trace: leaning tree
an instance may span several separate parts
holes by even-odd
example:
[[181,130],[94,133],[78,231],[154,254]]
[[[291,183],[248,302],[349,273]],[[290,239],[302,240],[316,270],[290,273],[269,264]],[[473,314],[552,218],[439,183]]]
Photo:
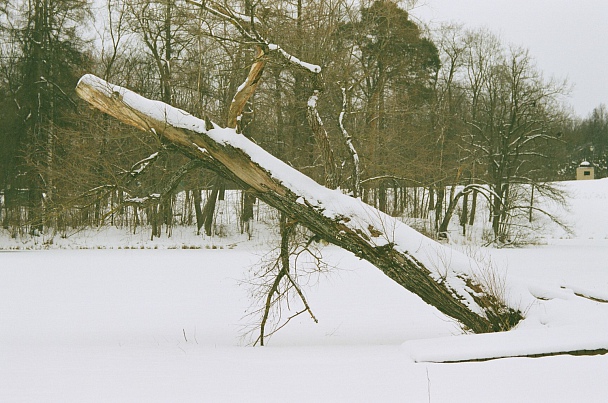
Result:
[[[325,186],[321,185],[269,153],[240,133],[239,123],[246,105],[260,83],[269,57],[277,57],[310,75],[312,83],[320,79],[321,67],[301,60],[267,39],[255,29],[256,17],[253,10],[246,16],[213,1],[202,3],[188,2],[205,8],[210,14],[225,20],[237,30],[243,39],[255,46],[256,55],[246,80],[237,90],[230,105],[226,127],[221,127],[207,119],[199,119],[182,110],[161,102],[147,99],[125,88],[111,84],[93,75],[83,75],[76,89],[79,96],[96,108],[146,132],[171,145],[206,168],[242,187],[250,195],[256,197],[282,212],[291,224],[298,223],[312,231],[316,236],[343,248],[372,263],[393,280],[445,314],[459,321],[464,328],[476,333],[509,330],[524,317],[519,309],[500,296],[493,294],[477,272],[482,268],[479,263],[420,234],[398,220],[337,189],[332,149],[317,108],[318,91],[308,95],[308,119],[314,136],[324,155]],[[345,132],[345,137],[348,147],[350,137]]]
[[[373,264],[393,280],[445,314],[457,320],[466,328],[474,332],[485,332],[506,330],[514,326],[522,317],[522,313],[490,293],[476,278],[475,271],[479,267],[475,261],[425,237],[401,222],[364,203],[360,200],[320,185],[270,154],[232,128],[222,128],[208,120],[202,120],[159,101],[148,100],[135,93],[91,75],[86,75],[81,78],[76,90],[80,97],[102,111],[155,136],[161,137],[189,156],[198,160],[207,168],[233,181],[268,204],[280,210],[322,238],[349,251]],[[438,255],[448,257],[439,261],[433,258]]]

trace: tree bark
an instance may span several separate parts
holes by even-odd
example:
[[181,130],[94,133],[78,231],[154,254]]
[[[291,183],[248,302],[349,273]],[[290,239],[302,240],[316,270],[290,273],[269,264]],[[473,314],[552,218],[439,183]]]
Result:
[[204,224],[204,219],[203,212],[201,207],[202,203],[201,191],[198,187],[192,191],[193,195],[193,199],[195,211],[197,227],[197,234],[200,234],[200,231]]
[[[523,317],[519,310],[500,303],[477,282],[471,268],[476,266],[474,261],[423,236],[399,221],[360,201],[335,190],[329,190],[274,157],[232,129],[224,129],[196,118],[183,111],[157,101],[150,101],[126,89],[112,85],[94,76],[87,75],[81,78],[76,90],[79,96],[92,105],[128,124],[163,137],[189,156],[199,159],[206,168],[211,169],[242,186],[266,203],[282,211],[324,239],[349,251],[373,264],[390,278],[445,314],[459,321],[465,328],[477,333],[506,330],[514,326]],[[448,263],[436,265],[431,255],[449,256]]]
[[224,183],[224,179],[218,176],[215,181],[211,193],[208,197],[204,206],[203,210],[202,217],[205,233],[207,236],[211,236],[213,233],[212,229],[213,227],[213,218],[215,210],[217,200],[219,195],[222,190]]

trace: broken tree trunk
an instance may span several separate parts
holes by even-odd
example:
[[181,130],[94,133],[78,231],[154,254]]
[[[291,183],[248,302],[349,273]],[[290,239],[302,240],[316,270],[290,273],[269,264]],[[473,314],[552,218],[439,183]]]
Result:
[[498,298],[488,293],[475,279],[476,262],[423,236],[401,222],[354,198],[326,188],[274,157],[233,129],[222,128],[194,117],[186,112],[157,101],[148,100],[131,91],[108,83],[92,75],[84,75],[75,89],[79,96],[92,105],[126,123],[161,137],[192,157],[199,159],[205,167],[229,178],[265,202],[292,217],[324,239],[351,252],[373,264],[393,280],[445,314],[457,320],[467,329],[477,333],[506,330],[514,326],[523,316],[518,309],[508,306]]

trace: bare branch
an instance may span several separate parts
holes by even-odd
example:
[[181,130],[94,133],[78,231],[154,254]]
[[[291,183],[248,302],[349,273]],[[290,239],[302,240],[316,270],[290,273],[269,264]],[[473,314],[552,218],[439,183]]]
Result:
[[309,99],[307,105],[307,118],[316,140],[322,152],[325,172],[325,185],[330,188],[334,189],[337,185],[337,179],[335,159],[328,135],[323,122],[317,110],[317,102],[319,93],[316,89]]
[[346,113],[347,107],[347,97],[346,88],[342,87],[341,89],[342,93],[342,109],[339,115],[339,119],[338,120],[340,129],[342,134],[348,150],[351,155],[353,163],[353,196],[358,198],[361,188],[361,180],[359,158],[358,154],[352,142],[352,138],[346,129],[343,121]]

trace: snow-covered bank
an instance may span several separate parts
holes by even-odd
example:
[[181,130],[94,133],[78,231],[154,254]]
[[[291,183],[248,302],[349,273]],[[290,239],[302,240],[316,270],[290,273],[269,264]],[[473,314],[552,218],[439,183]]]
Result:
[[598,239],[608,239],[608,178],[598,180],[576,181],[562,182],[564,189],[567,192],[570,205],[569,211],[565,211],[561,213],[566,221],[574,230],[574,235],[568,237],[556,230],[551,236],[583,240]]
[[570,217],[575,233],[566,237],[554,230],[543,245],[519,249],[483,249],[509,284],[529,290],[541,300],[521,301],[528,317],[516,330],[498,335],[462,335],[458,325],[401,288],[369,264],[334,247],[325,247],[324,256],[337,268],[318,277],[304,289],[319,323],[301,314],[271,339],[267,348],[251,348],[241,336],[252,320],[247,286],[243,282],[268,243],[203,239],[196,249],[189,249],[196,235],[184,234],[182,241],[166,245],[147,243],[147,233],[134,241],[113,233],[104,240],[90,235],[74,238],[71,248],[96,245],[92,250],[55,250],[0,252],[0,402],[77,402],[90,401],[133,402],[202,401],[225,402],[367,402],[371,401],[394,402],[603,402],[608,394],[608,355],[531,358],[508,358],[491,361],[448,364],[427,362],[542,353],[562,349],[608,348],[608,303],[599,302],[608,296],[608,215],[604,210],[608,192],[608,180],[566,183],[573,196]]
[[[319,324],[302,315],[270,340],[270,348],[248,348],[240,336],[249,319],[244,317],[249,306],[246,287],[239,281],[257,256],[237,250],[119,250],[9,252],[0,254],[0,401],[210,401],[219,402],[396,401],[430,401],[437,402],[538,401],[603,401],[608,389],[600,380],[608,376],[608,356],[578,357],[563,356],[532,359],[506,359],[482,363],[436,364],[414,362],[436,358],[472,357],[484,352],[509,355],[515,348],[524,353],[543,345],[555,325],[560,332],[559,320],[591,323],[591,327],[570,329],[570,341],[578,342],[603,335],[597,332],[608,323],[607,305],[583,299],[562,319],[558,307],[547,312],[550,325],[527,334],[517,330],[500,336],[500,340],[479,343],[474,336],[459,336],[458,327],[435,310],[403,290],[366,263],[331,247],[326,256],[341,267],[306,290]],[[578,255],[562,252],[562,246],[543,246],[532,249],[499,251],[495,259],[509,259],[509,275],[516,278],[526,273],[532,278],[545,279],[549,285],[562,281],[588,290],[608,285],[608,271],[593,264],[576,268]],[[602,264],[608,260],[607,246],[588,249],[589,259]],[[528,255],[533,252],[544,265],[539,265]],[[560,300],[565,309],[572,301]]]

